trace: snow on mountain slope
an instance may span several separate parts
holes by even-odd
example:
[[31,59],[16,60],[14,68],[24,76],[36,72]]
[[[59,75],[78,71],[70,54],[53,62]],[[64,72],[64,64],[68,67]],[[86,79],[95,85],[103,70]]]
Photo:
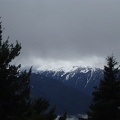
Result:
[[57,69],[45,70],[39,70],[38,73],[39,74],[44,76],[47,77],[57,80],[64,83],[65,84],[74,88],[80,91],[86,92],[84,93],[90,95],[91,95],[92,91],[93,91],[93,87],[98,85],[100,80],[102,79],[103,75],[103,70],[99,68],[84,67],[74,66],[72,68],[68,68],[62,67]]
[[98,86],[100,81],[103,77],[103,70],[98,68],[93,68],[87,67],[85,68],[77,66],[73,66],[72,68],[65,68],[63,67],[58,69],[44,70],[40,70],[38,71],[34,70],[31,76],[31,95],[36,97],[36,96],[40,97],[41,96],[49,100],[52,105],[57,105],[57,111],[59,114],[63,112],[67,111],[68,114],[73,114],[75,115],[79,113],[80,112],[86,112],[83,110],[87,110],[90,103],[92,99],[92,93],[94,89],[93,88],[94,86]]

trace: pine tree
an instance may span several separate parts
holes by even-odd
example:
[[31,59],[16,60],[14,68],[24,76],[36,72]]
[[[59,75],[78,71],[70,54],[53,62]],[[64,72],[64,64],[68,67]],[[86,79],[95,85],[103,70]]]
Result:
[[50,108],[49,103],[49,102],[43,98],[41,98],[43,97],[39,98],[36,100],[32,102],[31,107],[29,114],[29,118],[26,120],[54,120],[58,117],[57,116],[55,113],[56,107],[51,108],[50,110],[49,106]]
[[36,100],[32,101],[31,106],[31,108],[29,114],[29,119],[27,120],[46,120],[46,114],[45,113],[49,106],[49,102],[43,98],[41,98],[43,97],[39,98]]
[[57,116],[55,113],[56,107],[54,105],[54,108],[53,106],[51,110],[50,108],[50,110],[46,115],[46,120],[54,120],[58,117]]
[[63,116],[60,117],[59,120],[66,120],[67,118],[67,113],[66,111],[63,115]]
[[30,88],[29,84],[30,80],[31,68],[28,72],[26,71],[20,71],[21,65],[16,66],[11,64],[12,61],[20,54],[21,46],[17,41],[15,45],[11,44],[10,45],[8,40],[4,41],[3,42],[2,33],[2,22],[0,22],[0,120],[17,120],[25,118],[25,117],[30,106]]
[[49,102],[43,98],[38,98],[37,100],[33,101],[32,100],[30,97],[30,83],[31,67],[30,69],[27,73],[26,69],[25,71],[21,71],[20,69],[21,67],[20,63],[18,66],[12,64],[12,62],[15,58],[19,56],[21,48],[21,46],[16,40],[16,44],[15,45],[11,44],[10,45],[8,39],[5,41],[3,41],[2,34],[2,22],[0,22],[0,120],[55,120],[56,116],[57,117],[55,113],[55,107],[54,107],[51,109],[49,109]]
[[99,87],[96,87],[94,92],[93,93],[93,101],[91,105],[90,106],[90,111],[88,113],[88,119],[91,120],[120,120],[120,108],[119,110],[120,104],[120,81],[119,70],[118,61],[117,63],[113,55],[112,55],[108,57],[107,58],[107,64],[108,65],[104,66],[104,76],[103,80],[101,80]]

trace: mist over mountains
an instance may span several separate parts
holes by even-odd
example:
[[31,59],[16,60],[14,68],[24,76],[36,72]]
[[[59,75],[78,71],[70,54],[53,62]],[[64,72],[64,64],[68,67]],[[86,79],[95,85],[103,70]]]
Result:
[[94,86],[98,86],[101,79],[102,79],[103,75],[103,70],[99,68],[82,67],[76,66],[71,67],[73,68],[62,68],[49,70],[45,70],[33,71],[32,75],[31,76],[31,95],[34,97],[43,97],[50,101],[51,106],[52,105],[56,105],[57,111],[58,114],[62,114],[66,111],[71,115],[76,115],[80,113],[85,113],[88,109],[90,102],[91,104],[92,97],[92,93],[94,89]]

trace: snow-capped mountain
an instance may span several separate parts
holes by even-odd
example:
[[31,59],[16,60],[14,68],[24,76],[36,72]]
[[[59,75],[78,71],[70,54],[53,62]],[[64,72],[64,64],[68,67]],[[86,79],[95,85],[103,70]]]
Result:
[[57,80],[59,80],[59,81],[80,91],[85,92],[85,94],[90,95],[91,95],[92,91],[93,91],[93,87],[98,85],[100,80],[102,79],[103,75],[103,70],[99,68],[94,68],[88,67],[84,68],[86,67],[73,66],[72,68],[65,68],[63,67],[58,69],[46,70],[39,70],[38,72],[39,74],[44,76],[47,77]]
[[34,97],[39,97],[41,96],[47,99],[52,105],[56,105],[58,114],[63,114],[66,110],[67,112],[67,113],[73,115],[86,112],[83,110],[87,110],[91,101],[93,88],[94,86],[98,86],[99,83],[103,76],[103,70],[98,68],[92,68],[88,67],[84,68],[82,67],[74,66],[71,68],[64,68],[64,67],[57,69],[33,71],[33,72],[31,76],[31,95]]

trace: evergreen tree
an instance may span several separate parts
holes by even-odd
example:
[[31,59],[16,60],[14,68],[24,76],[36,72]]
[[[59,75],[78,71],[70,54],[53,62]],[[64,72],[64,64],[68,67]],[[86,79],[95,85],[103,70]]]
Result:
[[38,98],[38,99],[34,101],[31,105],[31,108],[29,114],[29,119],[27,120],[54,120],[58,117],[57,116],[55,113],[56,107],[54,107],[50,109],[49,106],[49,102],[44,99],[45,98]]
[[51,110],[50,108],[50,110],[46,115],[46,119],[44,120],[54,120],[58,117],[57,116],[55,113],[56,107],[54,105],[54,108],[53,106]]
[[29,119],[27,120],[46,120],[46,113],[45,113],[49,106],[49,102],[42,98],[38,98],[38,99],[32,102],[31,104],[31,108],[29,114]]
[[120,85],[119,68],[118,63],[116,61],[113,55],[107,57],[107,64],[108,65],[104,66],[104,76],[103,80],[101,80],[99,87],[96,87],[94,92],[93,93],[93,101],[91,105],[90,106],[90,111],[88,113],[88,119],[91,120],[120,120],[120,108],[119,110],[120,104]]
[[25,118],[26,113],[27,115],[27,110],[29,109],[30,105],[30,96],[29,98],[30,92],[30,88],[29,84],[30,80],[31,68],[28,72],[24,71],[20,72],[21,65],[16,66],[11,64],[12,61],[20,54],[21,46],[17,41],[15,45],[11,44],[9,44],[8,40],[4,41],[2,39],[2,25],[1,27],[2,22],[0,22],[0,120],[17,120]]
[[66,120],[67,118],[67,113],[66,111],[63,115],[63,116],[60,117],[59,120]]
[[31,68],[27,73],[26,69],[25,71],[21,71],[20,69],[21,67],[20,63],[18,66],[12,65],[12,61],[20,54],[21,46],[16,40],[16,45],[10,44],[9,43],[8,39],[5,41],[3,41],[2,34],[2,22],[0,22],[0,120],[53,120],[57,117],[55,114],[55,107],[54,107],[48,111],[49,103],[49,102],[42,98],[40,98],[36,100],[33,102],[30,97],[30,82]]

